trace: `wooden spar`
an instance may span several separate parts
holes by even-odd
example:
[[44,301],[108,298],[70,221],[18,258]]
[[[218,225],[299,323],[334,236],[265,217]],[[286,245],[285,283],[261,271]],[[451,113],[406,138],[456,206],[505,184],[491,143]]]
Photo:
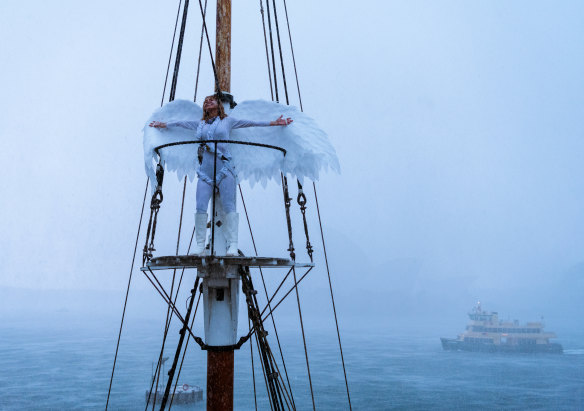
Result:
[[[211,411],[226,410],[233,410],[234,372],[234,350],[219,352],[207,351],[207,410]],[[226,92],[230,92],[231,62],[231,0],[217,0],[216,29],[216,50],[215,55],[216,69],[220,91]]]
[[217,75],[219,84],[221,91],[230,92],[231,68],[231,0],[217,0],[216,33],[216,58],[215,56]]

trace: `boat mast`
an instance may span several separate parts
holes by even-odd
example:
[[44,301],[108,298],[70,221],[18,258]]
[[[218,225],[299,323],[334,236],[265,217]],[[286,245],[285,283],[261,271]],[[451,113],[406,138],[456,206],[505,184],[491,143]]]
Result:
[[231,0],[217,0],[216,33],[216,55],[215,57],[218,82],[222,92],[230,92],[231,68]]
[[[207,410],[233,410],[234,369],[234,351],[232,349],[225,351],[207,350]],[[217,0],[216,27],[216,47],[215,56],[217,79],[221,92],[230,92],[231,68],[231,0]],[[209,318],[224,314],[218,309],[221,304],[214,292],[209,293],[209,289],[206,283],[205,288],[207,292],[205,308],[207,320],[206,326],[211,327],[219,325]],[[231,319],[225,318],[220,323],[230,322],[233,324],[233,315],[237,316],[237,307],[233,307],[233,303],[237,306],[238,298],[227,298],[232,305],[227,311],[232,313]],[[239,292],[239,281],[230,279],[229,284],[225,291],[227,295]],[[229,345],[232,341],[226,341],[222,344]],[[235,333],[238,327],[235,325]],[[235,317],[235,324],[238,323]],[[208,300],[216,300],[212,302]]]

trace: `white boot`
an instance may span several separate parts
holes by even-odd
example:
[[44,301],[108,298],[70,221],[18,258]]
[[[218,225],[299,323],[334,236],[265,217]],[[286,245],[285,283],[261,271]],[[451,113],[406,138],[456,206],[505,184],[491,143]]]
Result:
[[227,246],[226,256],[239,256],[238,247],[238,227],[239,213],[232,212],[225,214],[224,234],[226,241],[226,248]]
[[207,230],[207,223],[208,217],[207,213],[201,213],[197,212],[195,215],[195,236],[196,244],[191,254],[200,256],[205,254],[205,246]]

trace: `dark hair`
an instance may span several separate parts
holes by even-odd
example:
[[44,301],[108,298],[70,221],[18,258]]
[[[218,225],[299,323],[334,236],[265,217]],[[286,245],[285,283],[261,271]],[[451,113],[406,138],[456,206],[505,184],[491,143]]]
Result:
[[[205,97],[205,101],[208,98],[214,98],[217,103],[218,107],[218,115],[220,119],[224,119],[227,115],[224,110],[223,104],[222,103],[219,97],[216,94]],[[208,112],[203,109],[203,115],[202,120],[205,121],[209,119],[211,119],[211,117]]]

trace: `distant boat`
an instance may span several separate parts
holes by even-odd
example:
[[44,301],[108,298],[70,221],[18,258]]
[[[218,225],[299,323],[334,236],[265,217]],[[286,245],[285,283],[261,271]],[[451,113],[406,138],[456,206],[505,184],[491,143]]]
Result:
[[[191,404],[203,400],[203,389],[199,386],[184,384],[182,386],[178,386],[174,393],[171,392],[169,396],[169,402],[172,401],[172,404]],[[154,392],[150,393],[147,389],[145,393],[145,399],[148,403],[148,399],[150,395],[149,403],[152,404],[155,398],[156,403],[161,403],[164,396],[164,388],[160,388]]]
[[[177,384],[174,394],[171,390],[168,400],[173,404],[191,404],[203,400],[203,390],[200,386],[185,384],[179,385]],[[164,397],[166,385],[164,378],[166,374],[164,367],[165,362],[168,360],[168,356],[161,359],[162,371],[162,379],[152,391],[146,389],[145,396],[145,400],[147,404],[157,403],[161,403]],[[152,385],[156,382],[156,376],[154,372],[154,364],[153,362]]]
[[532,322],[522,325],[516,320],[512,322],[499,321],[498,312],[491,312],[483,311],[479,301],[469,314],[470,322],[467,326],[465,331],[455,339],[441,338],[443,350],[524,353],[562,353],[564,348],[558,343],[551,343],[549,339],[556,338],[555,333],[543,331],[543,322]]

